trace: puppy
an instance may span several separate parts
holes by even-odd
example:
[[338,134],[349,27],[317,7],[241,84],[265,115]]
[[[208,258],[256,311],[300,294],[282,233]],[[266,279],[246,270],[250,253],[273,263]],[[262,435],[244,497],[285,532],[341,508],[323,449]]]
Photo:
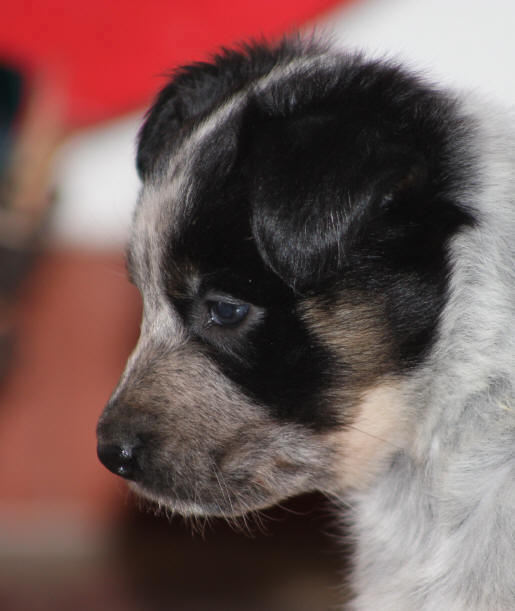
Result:
[[98,455],[107,468],[126,479],[136,493],[183,514],[231,516],[263,508],[292,495],[317,489],[346,501],[356,549],[349,610],[506,610],[515,608],[515,467],[514,358],[515,138],[512,124],[488,109],[437,89],[391,63],[341,53],[322,44],[286,40],[274,46],[255,45],[221,53],[213,62],[180,68],[158,96],[140,132],[137,165],[143,184],[135,214],[128,256],[129,275],[143,296],[144,310],[140,339],[98,424]]

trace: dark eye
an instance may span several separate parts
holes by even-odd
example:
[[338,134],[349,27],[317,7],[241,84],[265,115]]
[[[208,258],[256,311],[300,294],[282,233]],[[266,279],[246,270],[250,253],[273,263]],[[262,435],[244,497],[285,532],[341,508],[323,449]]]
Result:
[[241,322],[248,314],[250,307],[248,304],[234,304],[229,302],[219,301],[211,302],[210,311],[211,321],[220,326],[234,326]]

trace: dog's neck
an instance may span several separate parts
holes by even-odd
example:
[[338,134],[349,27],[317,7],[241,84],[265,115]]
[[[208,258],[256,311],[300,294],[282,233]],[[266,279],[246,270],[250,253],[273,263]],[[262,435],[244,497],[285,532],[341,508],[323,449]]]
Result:
[[515,427],[515,342],[513,330],[515,295],[514,247],[515,211],[513,205],[514,173],[513,140],[499,130],[478,135],[489,181],[478,193],[479,224],[458,235],[451,247],[453,271],[448,304],[444,312],[438,341],[425,366],[406,387],[406,396],[412,413],[414,436],[404,451],[397,454],[368,490],[352,495],[355,534],[358,541],[355,586],[360,595],[351,609],[432,609],[474,610],[512,607],[515,596],[514,542],[515,538],[515,461],[513,443]]

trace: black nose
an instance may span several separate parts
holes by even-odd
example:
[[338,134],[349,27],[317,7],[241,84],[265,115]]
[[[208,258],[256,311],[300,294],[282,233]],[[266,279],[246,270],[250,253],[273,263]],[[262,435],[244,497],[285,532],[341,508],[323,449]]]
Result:
[[101,444],[99,443],[97,447],[97,454],[99,459],[105,467],[114,473],[129,480],[136,480],[139,472],[139,466],[137,458],[137,448],[129,446],[120,446],[112,444]]

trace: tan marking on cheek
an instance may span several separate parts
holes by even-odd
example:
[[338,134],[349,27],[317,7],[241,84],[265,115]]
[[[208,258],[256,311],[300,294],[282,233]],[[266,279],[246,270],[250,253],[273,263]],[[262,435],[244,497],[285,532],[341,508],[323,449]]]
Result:
[[344,430],[332,435],[330,441],[336,449],[340,459],[336,481],[341,490],[351,487],[357,489],[364,488],[370,483],[393,454],[406,447],[409,436],[409,409],[400,382],[388,381],[380,384],[362,395],[362,399],[355,407],[355,416],[353,422]]
[[367,296],[346,290],[339,298],[330,303],[318,298],[307,299],[301,306],[301,317],[323,345],[327,346],[345,368],[346,388],[350,392],[371,387],[379,377],[392,370],[394,366],[393,344],[380,303],[373,303]]

